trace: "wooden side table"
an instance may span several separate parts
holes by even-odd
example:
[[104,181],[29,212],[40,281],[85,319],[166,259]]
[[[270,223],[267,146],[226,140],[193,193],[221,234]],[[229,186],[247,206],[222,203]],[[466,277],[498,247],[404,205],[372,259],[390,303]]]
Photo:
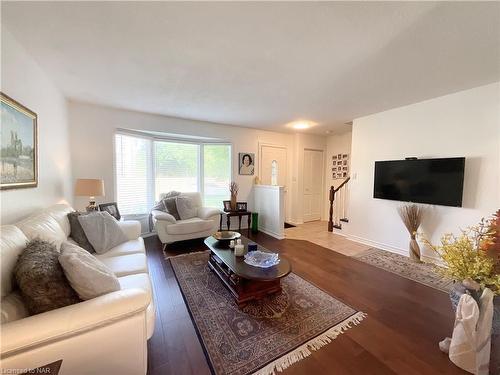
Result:
[[222,227],[223,215],[226,215],[227,220],[226,218],[227,230],[230,231],[231,217],[238,217],[239,219],[239,224],[238,231],[241,231],[241,226],[242,218],[243,216],[247,216],[248,226],[248,232],[250,231],[251,227],[251,218],[252,212],[250,211],[223,211],[220,216],[220,230],[222,230]]

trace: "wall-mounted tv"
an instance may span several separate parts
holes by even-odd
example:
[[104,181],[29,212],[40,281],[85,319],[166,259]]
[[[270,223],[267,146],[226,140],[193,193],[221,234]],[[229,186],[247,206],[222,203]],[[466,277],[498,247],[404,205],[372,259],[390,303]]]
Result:
[[440,205],[461,207],[463,191],[465,158],[460,157],[456,158],[416,159],[382,161],[375,161],[374,186],[374,198]]

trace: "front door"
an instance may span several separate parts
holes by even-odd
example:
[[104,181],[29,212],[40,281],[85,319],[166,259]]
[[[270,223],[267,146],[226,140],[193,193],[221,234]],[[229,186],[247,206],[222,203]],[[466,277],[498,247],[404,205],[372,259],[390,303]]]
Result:
[[318,220],[321,220],[321,213],[323,193],[322,195],[323,187],[323,151],[317,150],[306,150],[304,152],[304,169],[303,174],[304,178],[303,201],[303,222]]

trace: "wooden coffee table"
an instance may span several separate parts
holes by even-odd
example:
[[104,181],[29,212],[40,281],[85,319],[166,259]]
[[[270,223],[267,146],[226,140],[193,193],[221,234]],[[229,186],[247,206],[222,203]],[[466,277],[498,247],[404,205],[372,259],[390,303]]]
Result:
[[[274,293],[281,292],[281,278],[287,276],[291,271],[290,263],[285,259],[280,256],[280,261],[277,265],[267,268],[262,268],[249,265],[244,262],[244,257],[238,257],[234,255],[234,251],[228,247],[229,241],[219,241],[212,237],[207,237],[204,242],[210,250],[210,255],[208,265],[213,271],[222,281],[234,296],[236,301],[240,307],[244,305],[249,301],[262,298],[269,294]],[[251,241],[242,236],[241,239],[246,248]],[[270,251],[257,244],[260,251]]]

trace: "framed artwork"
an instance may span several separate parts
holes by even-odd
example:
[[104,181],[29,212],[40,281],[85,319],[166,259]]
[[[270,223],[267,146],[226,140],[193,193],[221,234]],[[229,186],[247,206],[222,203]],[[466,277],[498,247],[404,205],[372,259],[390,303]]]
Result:
[[22,105],[13,99],[0,92],[0,98],[1,104],[0,113],[1,117],[0,126],[1,143],[0,156],[0,189],[10,189],[36,187],[38,183],[38,144],[37,121],[37,114]]
[[247,211],[247,202],[237,202],[237,210],[240,211]]
[[228,212],[232,211],[231,206],[231,201],[229,200],[225,200],[223,201],[224,211]]
[[239,175],[254,175],[255,163],[255,154],[253,153],[239,153]]
[[332,156],[332,178],[335,179],[343,179],[348,177],[349,175],[349,154],[336,154]]
[[111,216],[115,217],[115,219],[120,220],[121,218],[121,216],[119,212],[118,207],[116,202],[113,202],[109,203],[99,204],[99,210],[102,211],[108,212]]

